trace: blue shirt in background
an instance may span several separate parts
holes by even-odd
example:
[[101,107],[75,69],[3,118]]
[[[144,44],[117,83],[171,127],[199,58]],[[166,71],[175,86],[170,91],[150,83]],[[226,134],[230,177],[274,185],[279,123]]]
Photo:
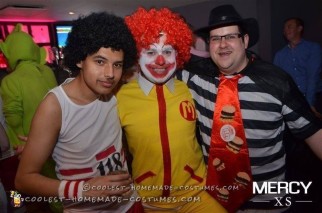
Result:
[[287,45],[276,53],[274,59],[274,64],[278,66],[290,74],[300,90],[304,95],[311,106],[314,106],[315,99],[315,95],[317,91],[317,87],[319,80],[319,76],[321,68],[321,48],[319,44],[302,39],[294,48],[291,48],[290,45]]

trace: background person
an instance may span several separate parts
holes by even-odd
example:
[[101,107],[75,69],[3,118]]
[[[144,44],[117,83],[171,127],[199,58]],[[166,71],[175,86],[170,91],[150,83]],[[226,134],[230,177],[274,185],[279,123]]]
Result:
[[[5,117],[6,126],[6,130],[11,146],[16,150],[16,156],[2,160],[0,167],[4,172],[1,174],[6,191],[14,190],[14,178],[19,162],[19,158],[25,143],[19,139],[19,136],[28,136],[31,124],[32,118],[38,106],[48,91],[57,85],[56,79],[54,73],[49,67],[45,65],[46,61],[46,49],[38,46],[33,40],[32,36],[22,31],[22,24],[17,24],[12,32],[8,35],[4,41],[0,42],[0,48],[6,59],[8,66],[8,74],[2,79],[0,93],[3,101],[2,110]],[[42,170],[46,176],[55,177],[54,166],[52,159],[48,159]],[[54,210],[60,208],[59,205],[51,206]],[[29,207],[40,205],[41,204],[28,204]]]
[[28,135],[32,118],[40,102],[48,91],[57,85],[54,73],[49,67],[45,65],[46,52],[45,48],[41,48],[35,43],[30,35],[22,31],[22,24],[17,24],[13,31],[10,33],[4,41],[0,43],[0,48],[6,58],[11,71],[10,74],[5,76],[1,83],[1,94],[3,101],[3,111],[6,120],[7,128],[11,130],[7,133],[12,146],[20,145],[24,143],[18,139],[18,135],[26,136]]
[[[274,64],[278,66],[291,75],[296,84],[307,100],[316,116],[320,119],[322,118],[319,105],[321,102],[319,94],[319,88],[321,69],[321,49],[320,44],[303,39],[304,29],[304,24],[303,20],[297,17],[292,17],[284,20],[284,25],[283,34],[288,44],[276,53],[274,59]],[[287,131],[285,142],[286,146],[286,150],[289,154],[287,157],[287,171],[286,175],[288,180],[313,181],[309,195],[297,195],[296,198],[301,199],[305,198],[311,200],[315,203],[311,208],[311,210],[306,206],[296,203],[293,207],[293,211],[317,211],[313,209],[321,209],[317,203],[321,203],[319,196],[322,186],[318,181],[322,176],[322,171],[314,169],[317,167],[321,167],[322,163],[302,141],[295,138]],[[319,125],[322,125],[321,120]],[[306,165],[312,165],[309,167]],[[305,163],[300,162],[305,161]]]
[[315,107],[315,98],[317,93],[318,85],[320,79],[321,65],[321,61],[322,57],[320,44],[303,39],[304,27],[304,21],[297,17],[293,17],[285,20],[283,34],[288,43],[287,45],[280,50],[275,54],[274,60],[274,64],[278,66],[290,74],[300,90],[306,98],[316,116],[322,119],[322,114],[317,111]]

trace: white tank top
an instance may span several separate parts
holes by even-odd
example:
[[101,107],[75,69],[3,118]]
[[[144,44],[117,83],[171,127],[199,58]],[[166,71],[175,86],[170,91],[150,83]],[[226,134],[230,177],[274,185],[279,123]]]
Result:
[[[106,101],[96,100],[86,105],[78,105],[71,101],[61,86],[52,89],[50,92],[55,94],[60,104],[62,113],[62,122],[59,137],[53,152],[52,156],[56,163],[56,173],[59,180],[80,180],[87,179],[98,176],[102,176],[116,170],[127,170],[126,160],[122,148],[122,132],[117,112],[116,103],[116,99],[113,95],[110,100]],[[105,202],[104,203],[94,203],[89,205],[70,203],[64,203],[65,208],[71,205],[78,212],[76,209],[82,208],[78,210],[89,212],[90,209],[101,209],[102,204],[105,206],[104,211],[97,212],[124,212],[132,206],[133,202],[125,201],[117,204]],[[73,79],[67,79],[64,83],[71,81]]]

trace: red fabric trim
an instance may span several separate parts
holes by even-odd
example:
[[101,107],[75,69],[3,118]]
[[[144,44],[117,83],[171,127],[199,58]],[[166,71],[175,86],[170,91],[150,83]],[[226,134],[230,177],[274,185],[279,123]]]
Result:
[[75,169],[63,170],[59,170],[60,173],[65,176],[70,176],[79,174],[90,173],[93,171],[92,168],[83,168],[81,169]]
[[190,166],[186,165],[184,168],[184,170],[185,170],[190,173],[192,179],[193,179],[201,183],[203,180],[204,179],[199,176],[195,175],[194,171],[193,170]]
[[[161,142],[163,155],[164,173],[164,180],[163,185],[166,186],[171,186],[171,160],[169,142],[167,130],[166,115],[166,104],[163,91],[163,86],[161,85],[157,85],[156,88],[158,102],[159,108],[159,123]],[[164,187],[167,188],[163,190],[162,195],[162,196],[166,197],[170,195],[170,187]]]
[[80,182],[81,181],[75,181],[74,189],[73,192],[73,196],[74,198],[77,197],[78,191],[78,186]]
[[69,198],[69,195],[68,197],[69,193],[69,189],[71,182],[72,181],[67,181],[67,182],[64,189],[64,195],[65,199]]
[[107,157],[111,154],[115,152],[116,152],[116,150],[114,146],[114,145],[110,147],[100,153],[99,152],[96,156],[96,160],[99,161]]
[[136,178],[135,181],[136,183],[140,183],[147,178],[150,177],[156,176],[156,174],[151,171],[149,171],[145,173]]

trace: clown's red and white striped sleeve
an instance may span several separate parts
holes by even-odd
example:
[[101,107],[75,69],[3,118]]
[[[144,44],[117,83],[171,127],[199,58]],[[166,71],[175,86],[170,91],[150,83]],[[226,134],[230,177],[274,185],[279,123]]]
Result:
[[70,199],[81,198],[83,193],[83,186],[85,181],[68,181],[64,180],[60,182],[60,183],[58,191],[59,198],[64,199]]

